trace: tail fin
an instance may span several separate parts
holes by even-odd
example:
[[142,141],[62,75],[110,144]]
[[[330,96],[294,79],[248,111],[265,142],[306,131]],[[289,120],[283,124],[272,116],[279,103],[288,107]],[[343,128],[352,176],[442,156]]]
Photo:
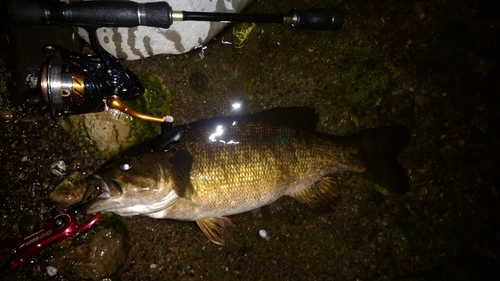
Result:
[[409,190],[409,184],[406,171],[397,160],[398,154],[406,147],[410,140],[411,136],[410,131],[408,127],[393,126],[368,129],[351,136],[360,143],[361,150],[363,154],[363,162],[366,169],[365,175],[383,187],[391,193],[398,194],[403,194]]

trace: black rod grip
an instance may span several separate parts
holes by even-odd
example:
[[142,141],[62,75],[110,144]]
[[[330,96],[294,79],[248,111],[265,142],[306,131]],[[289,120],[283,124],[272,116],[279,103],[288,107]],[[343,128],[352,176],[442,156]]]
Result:
[[29,0],[10,0],[8,4],[8,13],[10,18],[14,23],[19,24],[39,24],[42,22],[40,12],[40,7],[41,3],[37,1]]
[[84,25],[109,26],[132,27],[140,25],[167,28],[172,24],[172,10],[167,2],[138,3],[130,1],[87,1],[68,3],[46,0],[10,0],[9,5],[9,14],[14,23],[21,24],[41,24]]
[[342,10],[338,9],[312,9],[308,10],[293,10],[292,13],[293,22],[292,25],[293,28],[303,28],[319,30],[337,30],[343,27],[344,21],[344,14]]

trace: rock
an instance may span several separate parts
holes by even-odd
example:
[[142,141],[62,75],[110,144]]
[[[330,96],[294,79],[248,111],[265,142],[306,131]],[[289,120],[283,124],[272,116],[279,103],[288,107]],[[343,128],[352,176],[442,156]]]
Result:
[[71,133],[82,145],[95,154],[108,158],[122,150],[132,145],[128,137],[131,134],[130,129],[127,125],[127,120],[133,122],[133,118],[115,109],[111,109],[101,112],[67,116],[68,117],[61,118],[60,123],[63,128]]
[[86,243],[76,246],[70,247],[65,254],[63,259],[59,259],[55,267],[64,273],[74,277],[75,280],[101,280],[114,274],[122,267],[126,260],[127,256],[127,249],[125,241],[126,234],[113,228],[103,228]]
[[[166,29],[153,27],[141,26],[129,28],[113,27],[100,28],[97,32],[100,43],[107,52],[121,59],[134,60],[160,54],[179,54],[187,52],[198,46],[206,44],[210,40],[228,24],[218,22],[186,21],[174,21],[170,28]],[[242,11],[252,0],[219,0],[215,1],[183,0],[171,0],[167,1],[174,11],[191,11],[214,12],[237,13]],[[85,30],[79,28],[78,34],[88,42],[88,36]],[[156,2],[159,0],[135,0],[140,3],[149,2]]]
[[86,177],[80,171],[75,171],[68,176],[50,193],[49,198],[56,203],[64,207],[68,207],[72,205],[76,204],[81,201],[87,188],[86,183]]

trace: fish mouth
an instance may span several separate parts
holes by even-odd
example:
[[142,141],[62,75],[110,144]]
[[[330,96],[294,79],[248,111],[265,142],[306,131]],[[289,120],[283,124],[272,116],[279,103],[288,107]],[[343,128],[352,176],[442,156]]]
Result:
[[108,178],[104,178],[101,176],[96,174],[92,174],[87,178],[87,182],[88,186],[86,192],[84,196],[83,207],[83,212],[86,214],[91,214],[106,210],[102,203],[111,199],[114,199],[119,197],[123,194],[123,190],[120,184],[116,181],[112,179]]

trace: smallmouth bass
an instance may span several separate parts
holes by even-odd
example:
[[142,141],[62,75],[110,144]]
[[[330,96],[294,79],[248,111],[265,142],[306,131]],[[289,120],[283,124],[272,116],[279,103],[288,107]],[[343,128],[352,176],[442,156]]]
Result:
[[144,215],[151,217],[190,221],[196,221],[207,237],[214,243],[224,244],[224,228],[230,221],[226,216],[244,212],[269,204],[284,196],[291,196],[314,211],[325,213],[337,210],[340,202],[340,187],[330,174],[341,171],[361,173],[394,194],[404,194],[409,188],[406,172],[397,160],[398,153],[404,149],[410,140],[410,128],[397,126],[368,129],[348,137],[333,136],[315,131],[318,117],[311,108],[275,108],[261,113],[199,120],[185,125],[186,135],[167,152],[154,151],[149,141],[123,152],[107,162],[87,179],[88,185],[87,194],[93,194],[98,190],[101,194],[83,206],[85,213],[112,212],[123,216]]

